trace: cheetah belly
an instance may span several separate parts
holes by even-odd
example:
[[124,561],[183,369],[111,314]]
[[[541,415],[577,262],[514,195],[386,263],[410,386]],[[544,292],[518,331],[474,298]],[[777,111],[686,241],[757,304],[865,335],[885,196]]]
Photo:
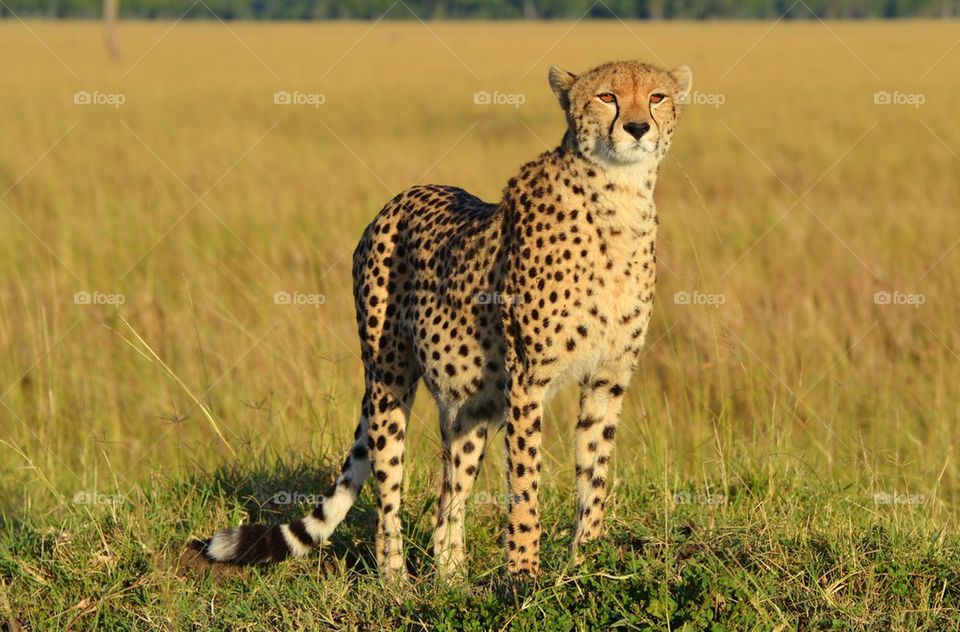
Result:
[[[425,380],[434,397],[449,409],[487,417],[495,416],[502,406],[507,379],[504,367],[505,346],[503,337],[500,295],[491,287],[490,276],[496,260],[473,248],[465,251],[446,250],[446,273],[435,276],[429,273],[419,280],[405,320],[411,324],[409,331]],[[470,261],[470,266],[460,266],[461,261]]]

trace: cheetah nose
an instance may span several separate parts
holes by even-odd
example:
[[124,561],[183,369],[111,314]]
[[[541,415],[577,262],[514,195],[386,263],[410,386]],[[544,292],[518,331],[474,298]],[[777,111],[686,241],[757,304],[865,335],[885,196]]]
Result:
[[649,123],[645,122],[640,123],[636,122],[630,122],[623,125],[624,130],[626,131],[637,140],[641,139],[646,132],[650,129]]

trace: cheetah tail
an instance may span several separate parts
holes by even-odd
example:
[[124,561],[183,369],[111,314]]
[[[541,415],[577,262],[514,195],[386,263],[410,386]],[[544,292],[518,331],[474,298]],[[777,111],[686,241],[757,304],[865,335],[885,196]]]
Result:
[[282,561],[288,557],[298,557],[306,555],[316,546],[327,540],[355,502],[360,490],[371,473],[366,420],[362,419],[357,429],[355,442],[337,480],[310,514],[286,524],[278,525],[244,525],[220,531],[207,541],[198,541],[194,544],[209,561],[238,564],[262,564]]

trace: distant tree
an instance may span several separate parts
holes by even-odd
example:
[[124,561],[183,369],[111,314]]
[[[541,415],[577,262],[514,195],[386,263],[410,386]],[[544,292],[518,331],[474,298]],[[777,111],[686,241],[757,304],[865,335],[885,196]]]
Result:
[[[803,4],[792,0],[605,0],[601,3],[594,0],[404,0],[405,4],[421,19],[577,19],[586,14],[586,18],[609,19],[614,15],[623,19],[776,19],[782,16],[787,19],[895,18],[916,16],[935,17],[954,17],[960,14],[960,0],[804,0]],[[103,18],[108,46],[111,56],[120,54],[115,30],[117,16],[145,19],[213,19],[206,7],[191,0],[124,0],[121,8],[118,0],[4,0],[0,5],[0,18],[13,16],[30,17]],[[204,4],[220,19],[308,20],[321,19],[377,19],[391,9],[385,18],[396,20],[414,19],[412,14],[393,0],[204,0]]]
[[105,29],[105,36],[106,46],[109,54],[113,59],[117,60],[121,57],[116,30],[116,26],[118,9],[118,0],[103,0],[103,17]]

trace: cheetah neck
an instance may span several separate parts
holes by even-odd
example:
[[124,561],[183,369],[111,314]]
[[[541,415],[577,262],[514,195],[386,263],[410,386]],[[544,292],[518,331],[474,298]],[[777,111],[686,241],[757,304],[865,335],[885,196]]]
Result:
[[564,136],[560,146],[551,152],[590,166],[598,170],[608,173],[610,177],[627,186],[650,179],[655,182],[660,160],[664,154],[650,155],[647,161],[630,164],[601,163],[584,155],[577,144],[575,132],[569,128]]
[[658,224],[653,196],[657,174],[656,163],[613,167],[601,166],[574,152],[567,151],[560,147],[523,166],[519,174],[508,183],[499,210],[503,223],[531,237],[538,230],[545,231],[538,240],[564,240],[572,222],[576,227],[574,232],[591,237],[601,250],[617,260],[641,264],[651,257]]
[[[652,159],[648,162],[625,165],[599,165],[576,152],[561,151],[562,172],[570,174],[570,191],[575,194],[581,189],[584,208],[593,214],[599,225],[607,225],[614,229],[645,230],[648,225],[657,223],[654,202],[654,194],[658,173],[658,163]],[[570,196],[575,203],[576,196]]]

